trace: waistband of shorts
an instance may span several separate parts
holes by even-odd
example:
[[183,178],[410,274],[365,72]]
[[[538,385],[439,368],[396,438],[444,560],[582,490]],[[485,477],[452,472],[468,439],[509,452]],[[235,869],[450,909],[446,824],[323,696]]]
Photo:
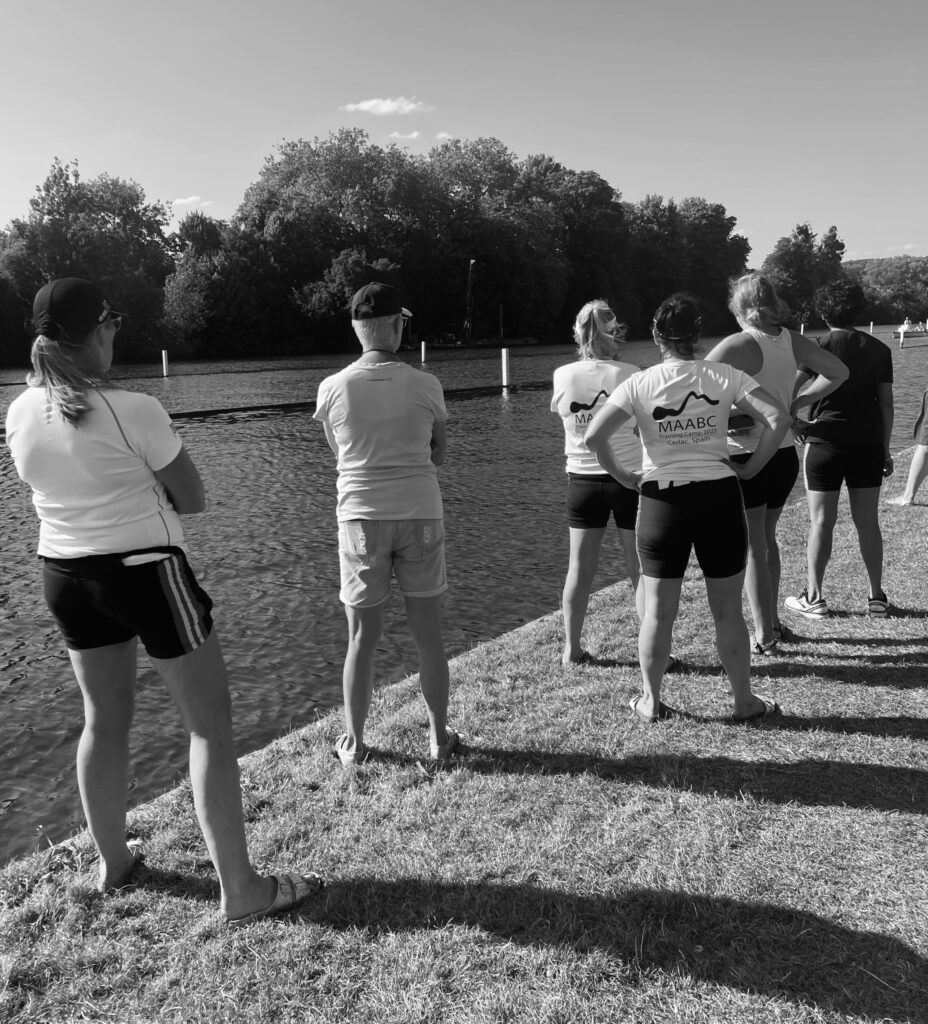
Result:
[[585,482],[601,483],[618,482],[609,474],[602,473],[596,474],[585,474],[569,472],[567,474],[569,480],[573,481],[575,480]]
[[643,495],[659,495],[669,490],[679,491],[683,488],[691,486],[701,488],[723,484],[732,481],[737,481],[737,477],[733,474],[726,474],[725,476],[702,480],[681,480],[661,481],[651,480],[640,485],[640,490]]
[[44,563],[65,571],[77,573],[90,570],[101,570],[110,567],[122,566],[122,560],[129,556],[153,553],[163,553],[167,555],[179,555],[186,557],[183,548],[171,545],[142,548],[113,553],[90,555],[67,558],[59,558],[47,556],[38,556]]

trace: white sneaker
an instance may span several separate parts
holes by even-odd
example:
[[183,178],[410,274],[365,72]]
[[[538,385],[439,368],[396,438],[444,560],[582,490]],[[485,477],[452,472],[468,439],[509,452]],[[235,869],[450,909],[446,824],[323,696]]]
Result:
[[806,590],[798,596],[788,596],[784,603],[786,608],[811,619],[823,618],[829,616],[829,609],[824,599],[820,598],[815,601],[810,601]]

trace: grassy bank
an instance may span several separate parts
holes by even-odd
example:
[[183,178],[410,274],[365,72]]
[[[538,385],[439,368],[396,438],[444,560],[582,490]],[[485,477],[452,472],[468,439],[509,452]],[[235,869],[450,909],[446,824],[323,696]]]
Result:
[[[252,849],[259,867],[315,868],[331,880],[323,896],[292,917],[229,933],[219,921],[216,888],[185,786],[131,813],[131,825],[149,852],[141,887],[104,899],[93,891],[94,871],[87,839],[11,864],[0,875],[0,1021],[148,1021],[567,1022],[928,1021],[928,775],[927,505],[882,512],[887,554],[886,589],[901,614],[883,622],[865,618],[866,584],[844,501],[825,592],[835,614],[825,622],[788,619],[800,639],[755,668],[755,689],[780,701],[784,716],[754,728],[729,723],[730,699],[715,656],[702,581],[693,569],[685,586],[673,648],[687,667],[667,679],[663,699],[683,714],[655,727],[642,726],[625,705],[638,686],[635,616],[626,584],[602,592],[593,600],[585,644],[603,663],[567,670],[559,665],[560,619],[554,614],[474,650],[453,662],[452,722],[466,734],[467,751],[445,772],[423,770],[425,729],[414,678],[378,692],[368,738],[381,755],[368,764],[344,773],[327,751],[342,723],[336,715],[285,738],[241,763]],[[805,503],[785,510],[782,526],[785,594],[802,588],[806,523]],[[907,461],[901,460],[890,494],[902,488]]]

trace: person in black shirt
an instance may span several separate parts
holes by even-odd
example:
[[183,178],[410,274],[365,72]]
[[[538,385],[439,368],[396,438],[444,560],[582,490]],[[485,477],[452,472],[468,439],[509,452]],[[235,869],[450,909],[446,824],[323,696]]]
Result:
[[891,607],[882,588],[883,544],[877,511],[882,480],[894,471],[889,447],[893,423],[893,368],[889,347],[853,326],[865,303],[863,292],[858,284],[842,279],[821,287],[815,294],[815,306],[830,330],[819,343],[849,366],[849,377],[841,387],[812,405],[809,422],[803,427],[803,469],[811,522],[807,549],[808,587],[801,595],[786,598],[786,608],[812,619],[827,616],[830,611],[822,594],[823,577],[830,557],[841,484],[847,483],[851,512],[869,582],[868,615],[885,618]]

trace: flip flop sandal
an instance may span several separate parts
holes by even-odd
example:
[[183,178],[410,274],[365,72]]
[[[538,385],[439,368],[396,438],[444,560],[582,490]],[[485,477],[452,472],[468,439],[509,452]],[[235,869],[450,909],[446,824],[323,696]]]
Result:
[[144,865],[145,855],[141,840],[128,841],[127,846],[133,853],[133,861],[123,873],[115,880],[104,885],[101,881],[97,885],[97,891],[105,896],[136,885],[138,881],[137,875],[138,869]]
[[639,695],[629,700],[629,706],[639,719],[641,721],[646,724],[654,724],[661,720],[664,720],[672,716],[676,713],[674,709],[659,701],[657,714],[653,715],[649,715],[640,710],[638,706],[643,699],[643,695]]
[[243,927],[270,916],[287,913],[293,910],[308,899],[322,891],[325,883],[321,877],[312,873],[305,876],[294,871],[272,876],[277,885],[277,890],[274,898],[267,908],[238,918],[226,918],[226,924],[231,930]]
[[781,712],[779,705],[774,701],[770,700],[759,695],[755,695],[763,702],[763,709],[749,715],[741,717],[737,716],[731,716],[732,721],[740,724],[759,721],[772,716]]

